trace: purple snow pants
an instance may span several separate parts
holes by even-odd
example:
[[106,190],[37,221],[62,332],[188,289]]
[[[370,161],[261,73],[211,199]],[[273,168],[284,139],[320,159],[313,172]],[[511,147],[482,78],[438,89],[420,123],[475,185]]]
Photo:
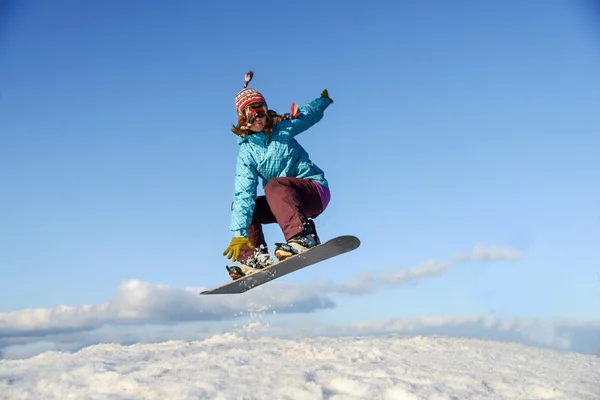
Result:
[[[317,184],[308,179],[281,177],[269,180],[264,189],[265,196],[257,196],[255,200],[255,207],[252,220],[248,229],[249,239],[256,248],[263,246],[267,247],[263,233],[262,224],[278,223],[282,230],[286,241],[303,230],[303,223],[308,218],[315,218],[323,212],[323,207]],[[238,261],[243,262],[255,251],[246,245],[241,251]]]

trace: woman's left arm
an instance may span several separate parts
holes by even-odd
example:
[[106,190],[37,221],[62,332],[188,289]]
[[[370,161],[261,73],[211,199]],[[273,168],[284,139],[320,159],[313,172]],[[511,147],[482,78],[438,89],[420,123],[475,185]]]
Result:
[[323,118],[325,109],[334,101],[329,96],[327,90],[324,90],[320,97],[305,105],[304,105],[299,108],[300,113],[298,117],[290,120],[285,120],[280,123],[280,129],[283,131],[287,131],[291,136],[295,136],[307,130],[318,122]]

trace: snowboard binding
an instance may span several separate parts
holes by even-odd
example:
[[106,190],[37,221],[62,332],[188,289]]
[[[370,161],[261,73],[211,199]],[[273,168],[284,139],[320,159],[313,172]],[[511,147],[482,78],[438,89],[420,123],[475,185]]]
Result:
[[233,280],[236,280],[241,278],[245,276],[245,275],[239,266],[226,266],[228,273]]

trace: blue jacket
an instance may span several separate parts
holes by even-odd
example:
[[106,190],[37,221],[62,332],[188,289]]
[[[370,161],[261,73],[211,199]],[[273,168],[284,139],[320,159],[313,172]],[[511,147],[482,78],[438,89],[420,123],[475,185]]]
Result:
[[331,104],[329,99],[319,97],[308,104],[300,107],[300,115],[295,119],[282,121],[274,126],[271,136],[261,132],[238,137],[238,143],[240,147],[237,159],[234,202],[232,207],[230,229],[234,237],[248,237],[248,227],[251,222],[257,194],[258,178],[262,178],[263,188],[273,177],[287,177],[308,178],[328,187],[328,183],[322,170],[310,160],[308,153],[296,140],[295,136],[305,131],[322,119],[325,109]]

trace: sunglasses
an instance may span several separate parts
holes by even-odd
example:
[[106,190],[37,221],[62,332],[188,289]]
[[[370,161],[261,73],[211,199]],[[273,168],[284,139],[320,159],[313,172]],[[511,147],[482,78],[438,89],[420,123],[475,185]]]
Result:
[[265,118],[267,115],[267,109],[265,105],[261,103],[257,104],[254,104],[250,106],[246,109],[246,116],[248,117],[249,121],[254,121],[254,119],[259,118]]

